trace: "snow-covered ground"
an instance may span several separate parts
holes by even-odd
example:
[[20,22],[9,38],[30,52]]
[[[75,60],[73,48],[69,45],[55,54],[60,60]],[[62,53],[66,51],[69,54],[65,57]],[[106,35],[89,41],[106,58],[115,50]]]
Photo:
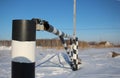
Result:
[[[120,78],[120,58],[119,56],[114,58],[111,57],[112,51],[114,51],[120,53],[120,48],[109,48],[95,49],[93,48],[89,49],[79,50],[79,58],[83,59],[82,60],[82,64],[80,70],[76,71],[72,71],[69,65],[66,61],[66,54],[64,49],[62,50],[50,49],[46,49],[39,47],[37,48],[36,49],[36,65],[35,69],[36,69],[35,75],[36,73],[36,78]],[[11,48],[9,47],[0,47],[0,78],[11,78]]]

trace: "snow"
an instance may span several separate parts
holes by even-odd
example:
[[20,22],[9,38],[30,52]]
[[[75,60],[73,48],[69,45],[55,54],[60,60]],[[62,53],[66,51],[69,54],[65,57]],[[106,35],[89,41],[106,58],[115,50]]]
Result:
[[[79,58],[83,59],[82,60],[82,63],[81,68],[77,71],[72,71],[68,63],[67,55],[66,54],[64,49],[60,50],[54,49],[50,49],[39,47],[37,47],[36,50],[36,64],[35,69],[36,69],[35,73],[36,78],[120,78],[120,56],[113,58],[112,57],[112,51],[119,53],[120,53],[120,48],[103,48],[97,49],[93,48],[87,49],[80,49],[79,52]],[[11,78],[11,47],[7,47],[4,46],[0,47],[0,78]]]

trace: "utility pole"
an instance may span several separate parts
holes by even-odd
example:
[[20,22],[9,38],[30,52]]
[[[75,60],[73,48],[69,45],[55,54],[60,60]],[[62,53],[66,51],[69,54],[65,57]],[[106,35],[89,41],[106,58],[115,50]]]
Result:
[[73,14],[73,37],[76,37],[76,0],[74,0],[73,11],[74,9]]

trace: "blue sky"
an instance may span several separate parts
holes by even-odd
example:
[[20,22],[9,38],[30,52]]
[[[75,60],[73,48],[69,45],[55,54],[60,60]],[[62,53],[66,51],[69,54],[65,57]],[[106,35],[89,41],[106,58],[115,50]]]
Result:
[[[26,19],[39,18],[47,20],[50,24],[64,32],[69,34],[72,35],[73,33],[73,0],[0,0],[0,40],[7,39],[7,40],[11,40],[12,26],[12,20],[15,19]],[[100,41],[105,40],[110,41],[114,43],[120,43],[120,0],[77,0],[77,35],[79,38],[79,40],[90,41]],[[44,31],[37,31],[37,39],[46,38],[52,38],[56,37],[56,36]]]

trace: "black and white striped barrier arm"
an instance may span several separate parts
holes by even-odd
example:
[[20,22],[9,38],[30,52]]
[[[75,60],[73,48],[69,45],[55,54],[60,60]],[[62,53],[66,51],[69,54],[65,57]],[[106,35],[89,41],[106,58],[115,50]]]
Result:
[[76,37],[76,54],[78,63],[77,61],[76,65],[77,63],[77,70],[80,69],[81,60],[78,56],[78,48],[79,42],[78,41],[78,37]]
[[73,38],[75,39],[71,39],[72,43],[71,47],[72,46],[71,56],[72,58],[72,66],[74,67],[72,67],[74,71],[79,69],[80,68],[80,64],[81,64],[79,59],[78,56],[78,38]]
[[73,63],[73,41],[71,37],[70,39],[70,54],[71,60]]
[[[64,45],[64,47],[70,59],[71,58],[70,53],[68,47],[63,37],[60,36],[59,38],[60,38],[60,39],[63,45]],[[71,60],[71,59],[70,60]]]
[[[72,63],[72,69],[74,70],[78,70],[79,69],[78,62],[78,53],[77,44],[76,46],[78,39],[75,39],[75,37],[71,37],[71,36],[66,34],[63,32],[62,32],[59,30],[55,28],[46,21],[45,20],[35,19],[31,19],[36,22],[36,30],[44,30],[54,34],[60,37],[61,40],[64,45],[65,48],[67,52],[68,53]],[[64,38],[68,38],[72,41],[70,41],[71,48],[71,52],[69,54],[67,50],[67,49],[66,45],[67,46],[65,42],[64,43]]]
[[47,22],[45,20],[44,25],[45,30],[58,36],[60,36],[64,38],[70,38],[70,36],[59,30],[54,27]]
[[12,73],[11,78],[35,78],[35,55],[36,39],[36,25],[34,21],[28,20],[13,20],[12,25]]
[[48,32],[52,33],[58,36],[60,36],[64,38],[70,38],[70,35],[68,35],[65,33],[57,29],[48,23],[47,21],[34,18],[32,20],[36,22],[36,30],[41,31],[39,30],[44,30]]

